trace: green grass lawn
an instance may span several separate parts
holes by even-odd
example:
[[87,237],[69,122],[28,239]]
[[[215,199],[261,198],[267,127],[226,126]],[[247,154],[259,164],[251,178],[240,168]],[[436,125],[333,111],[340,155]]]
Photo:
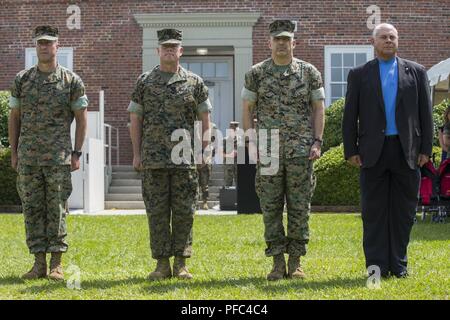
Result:
[[[307,280],[284,280],[274,283],[266,281],[265,276],[271,268],[271,260],[264,256],[263,226],[261,215],[216,216],[196,216],[194,231],[194,254],[187,265],[196,278],[189,282],[172,279],[159,282],[146,281],[147,274],[154,269],[155,263],[150,256],[147,221],[145,216],[69,216],[68,221],[70,248],[63,261],[66,268],[72,265],[80,268],[81,290],[68,289],[65,283],[54,283],[44,279],[35,281],[22,281],[19,276],[30,269],[33,260],[26,247],[22,215],[1,214],[0,219],[0,299],[320,299],[449,299],[450,251],[450,224],[433,224],[428,221],[419,223],[414,226],[409,249],[409,269],[411,276],[406,279],[390,278],[381,282],[381,290],[367,289],[362,248],[362,224],[359,215],[313,214],[310,221],[311,237],[307,256],[301,261],[308,276]],[[72,274],[66,273],[67,280]]]

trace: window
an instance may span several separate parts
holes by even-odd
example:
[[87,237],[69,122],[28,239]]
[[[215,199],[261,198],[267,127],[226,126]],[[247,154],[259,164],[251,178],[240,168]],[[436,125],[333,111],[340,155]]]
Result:
[[204,78],[228,78],[229,74],[228,73],[229,64],[225,62],[181,62],[181,64],[185,69],[189,70],[198,75]]
[[372,46],[325,46],[325,85],[326,105],[328,106],[345,95],[347,87],[347,77],[350,70],[355,67],[365,63],[370,60],[372,60],[374,55]]
[[[73,69],[73,48],[64,47],[60,47],[58,50],[57,55],[57,59],[59,64],[67,68],[72,71]],[[25,70],[26,69],[30,68],[36,64],[37,64],[38,59],[37,58],[36,49],[34,48],[26,48],[25,66]]]

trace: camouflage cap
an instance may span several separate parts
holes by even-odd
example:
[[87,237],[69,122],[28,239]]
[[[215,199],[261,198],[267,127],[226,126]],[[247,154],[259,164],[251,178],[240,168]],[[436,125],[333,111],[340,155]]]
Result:
[[269,27],[270,35],[274,37],[278,37],[285,36],[293,38],[294,36],[295,25],[292,21],[288,20],[276,20],[270,24]]
[[163,29],[157,31],[158,40],[158,44],[165,44],[170,43],[177,44],[181,44],[182,36],[182,31],[175,29]]
[[239,122],[235,121],[231,121],[230,124],[230,126],[238,126],[239,124]]
[[44,39],[47,40],[54,41],[58,39],[58,30],[56,27],[46,26],[40,26],[36,27],[33,33],[33,40],[36,41]]

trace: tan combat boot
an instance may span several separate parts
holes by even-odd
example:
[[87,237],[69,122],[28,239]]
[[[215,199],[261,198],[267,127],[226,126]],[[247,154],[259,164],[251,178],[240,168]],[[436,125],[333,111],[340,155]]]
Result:
[[203,200],[202,207],[203,210],[209,210],[208,203],[207,205],[207,200]]
[[180,279],[186,279],[188,280],[193,278],[193,275],[190,273],[189,272],[185,264],[185,262],[186,258],[182,257],[175,257],[173,268],[173,275]]
[[46,253],[36,253],[35,256],[35,261],[33,266],[31,270],[23,275],[22,274],[22,279],[27,280],[32,280],[42,278],[46,278],[47,276],[47,268]]
[[50,272],[49,276],[48,276],[50,280],[61,281],[65,280],[64,279],[64,275],[61,260],[62,256],[62,252],[53,252],[51,253],[50,266]]
[[295,256],[289,255],[288,264],[288,276],[289,278],[298,279],[302,279],[306,277],[306,275],[302,269],[300,265],[300,258],[299,256]]
[[151,272],[148,277],[149,280],[161,280],[169,278],[172,276],[169,258],[162,258],[157,260],[157,265],[155,271]]
[[267,280],[271,281],[275,281],[283,279],[286,275],[286,264],[284,256],[284,254],[279,254],[274,256],[273,257],[273,268],[271,272],[267,275]]

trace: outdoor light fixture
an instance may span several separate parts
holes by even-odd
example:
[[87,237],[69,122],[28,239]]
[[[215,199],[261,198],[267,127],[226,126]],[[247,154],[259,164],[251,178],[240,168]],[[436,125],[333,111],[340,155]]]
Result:
[[198,55],[207,55],[208,53],[208,49],[206,48],[197,48],[196,51]]

